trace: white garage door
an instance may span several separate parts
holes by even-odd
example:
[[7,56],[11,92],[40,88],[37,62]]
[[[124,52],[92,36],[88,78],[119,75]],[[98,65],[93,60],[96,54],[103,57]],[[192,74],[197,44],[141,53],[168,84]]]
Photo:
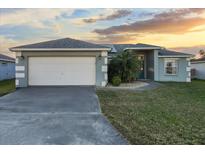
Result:
[[30,57],[29,60],[29,66],[28,70],[29,70],[28,74],[29,78],[29,85],[95,85],[95,57]]

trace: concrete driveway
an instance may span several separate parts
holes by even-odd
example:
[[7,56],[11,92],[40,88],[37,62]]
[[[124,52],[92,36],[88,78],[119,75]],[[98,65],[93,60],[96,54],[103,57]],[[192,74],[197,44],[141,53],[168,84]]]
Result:
[[21,88],[10,94],[0,97],[0,144],[127,144],[126,140],[118,133],[101,113],[98,97],[95,92],[95,87],[90,87],[69,86],[65,87],[35,87]]

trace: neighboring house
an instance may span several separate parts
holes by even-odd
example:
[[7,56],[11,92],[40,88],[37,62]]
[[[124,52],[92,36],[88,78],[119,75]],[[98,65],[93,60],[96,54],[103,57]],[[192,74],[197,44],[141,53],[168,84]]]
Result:
[[189,82],[191,81],[190,76],[190,56],[192,55],[170,51],[167,50],[158,46],[147,45],[143,44],[135,44],[103,45],[95,44],[69,38],[61,39],[15,47],[9,50],[16,52],[16,87],[26,87],[30,85],[88,85],[105,86],[108,80],[107,69],[108,57],[111,58],[118,53],[126,51],[133,51],[138,53],[142,61],[142,78],[158,81],[166,81]]
[[205,79],[205,57],[199,59],[195,59],[191,60],[191,67],[193,71],[193,75],[192,78],[203,79]]
[[0,54],[0,80],[10,79],[15,78],[15,59],[7,56],[5,55]]

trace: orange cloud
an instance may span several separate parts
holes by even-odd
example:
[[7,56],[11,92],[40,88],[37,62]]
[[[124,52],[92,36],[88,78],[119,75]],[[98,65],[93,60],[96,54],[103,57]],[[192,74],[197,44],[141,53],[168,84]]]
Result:
[[133,23],[126,25],[113,26],[108,28],[102,29],[96,29],[92,32],[103,35],[117,34],[130,33],[137,33],[135,34],[142,33],[152,33],[177,34],[181,34],[192,31],[192,29],[198,26],[204,25],[205,23],[205,18],[198,16],[203,13],[204,13],[205,9],[180,9],[176,10],[173,10],[154,15],[155,16],[151,19],[146,20],[142,21],[137,21]]
[[198,55],[200,50],[205,50],[205,45],[199,45],[197,46],[184,47],[180,47],[172,48],[173,50],[187,52],[189,53]]
[[107,20],[111,20],[127,16],[131,14],[133,12],[130,10],[122,9],[124,10],[118,10],[109,15],[105,16],[104,15],[100,15],[100,16],[95,18],[91,18],[83,19],[83,22],[88,23],[93,23],[98,21]]

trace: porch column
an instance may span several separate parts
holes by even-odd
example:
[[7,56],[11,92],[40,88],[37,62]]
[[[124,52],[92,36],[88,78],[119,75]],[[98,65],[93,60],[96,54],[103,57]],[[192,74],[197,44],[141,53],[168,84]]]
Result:
[[147,79],[147,54],[144,54],[144,78]]
[[158,57],[158,50],[154,50],[154,81],[159,81],[159,77],[158,64],[159,64]]

